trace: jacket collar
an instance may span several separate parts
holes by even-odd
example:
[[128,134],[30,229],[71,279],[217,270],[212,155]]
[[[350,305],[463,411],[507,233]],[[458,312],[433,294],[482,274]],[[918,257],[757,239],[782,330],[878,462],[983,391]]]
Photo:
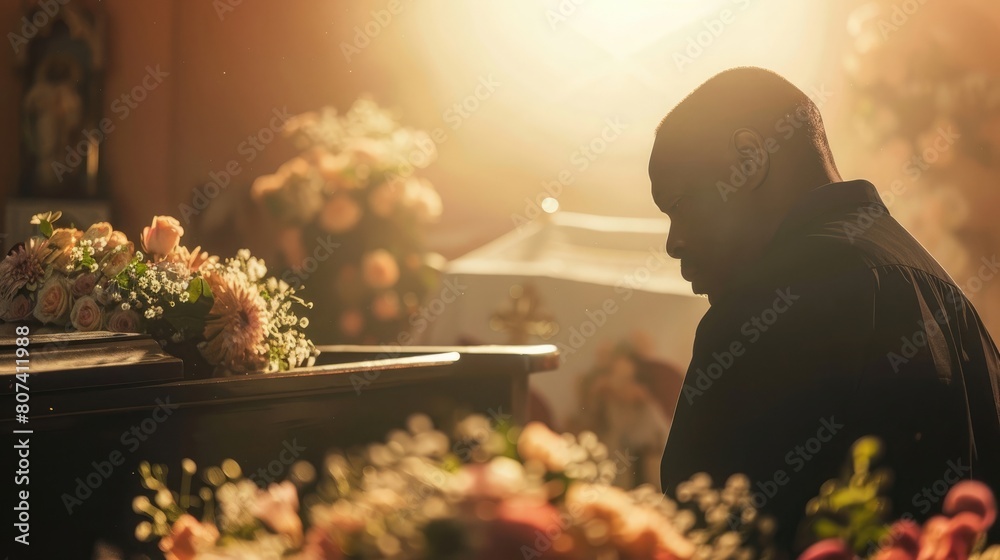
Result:
[[784,220],[779,227],[775,236],[775,240],[790,234],[809,224],[814,223],[824,215],[849,208],[859,210],[873,204],[881,205],[888,212],[874,185],[868,180],[857,180],[828,183],[806,192],[793,206]]

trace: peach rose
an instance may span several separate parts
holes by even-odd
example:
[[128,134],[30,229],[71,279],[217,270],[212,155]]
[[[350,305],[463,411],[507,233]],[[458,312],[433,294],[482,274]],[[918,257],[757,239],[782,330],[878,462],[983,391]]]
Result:
[[71,288],[72,294],[77,297],[85,296],[91,294],[94,288],[96,281],[96,275],[91,273],[81,273],[73,280]]
[[120,308],[108,314],[106,321],[106,329],[113,332],[117,332],[136,333],[140,332],[140,317],[138,313],[130,309],[124,310]]
[[83,296],[76,300],[70,314],[70,322],[75,329],[82,332],[87,332],[97,330],[101,327],[103,320],[103,313],[101,308],[92,296]]
[[50,258],[53,265],[58,271],[65,268],[71,263],[71,251],[84,234],[75,228],[59,228],[54,230],[53,234],[48,238],[48,246],[54,249]]
[[331,233],[341,233],[349,230],[355,226],[360,220],[362,215],[362,211],[359,205],[350,196],[339,194],[330,198],[326,203],[320,213],[318,218],[320,227],[324,230]]
[[315,164],[318,171],[326,183],[335,189],[344,188],[354,188],[359,186],[357,182],[346,176],[351,162],[349,158],[342,154],[334,155],[324,151],[315,154]]
[[106,222],[99,222],[90,226],[82,236],[81,241],[90,241],[94,250],[94,255],[98,256],[104,253],[107,249],[108,242],[114,230],[110,224]]
[[392,287],[398,282],[400,273],[398,265],[394,257],[387,250],[379,249],[366,254],[362,260],[362,264],[363,276],[365,280],[372,288],[381,289]]
[[161,539],[159,547],[164,554],[167,560],[195,560],[200,552],[212,547],[219,538],[219,531],[212,523],[202,523],[189,514],[184,514],[174,522],[170,534]]
[[122,232],[117,230],[112,232],[108,238],[107,243],[105,247],[106,252],[112,251],[118,247],[129,243],[126,235]]
[[51,277],[42,285],[37,294],[37,301],[33,313],[35,318],[44,324],[63,324],[67,320],[71,306],[72,296],[65,280],[60,276],[56,275]]
[[135,253],[133,244],[129,242],[116,248],[108,252],[102,259],[99,265],[99,268],[104,277],[113,278],[123,271],[131,261]]
[[184,231],[177,219],[169,216],[155,216],[151,226],[144,228],[142,236],[142,247],[149,254],[163,257],[171,253],[178,245]]
[[387,321],[397,318],[400,314],[400,303],[398,295],[395,291],[388,291],[377,295],[372,303],[372,313],[378,320]]
[[569,445],[565,439],[551,430],[541,422],[534,421],[528,423],[522,430],[517,442],[517,450],[521,458],[527,461],[536,461],[545,466],[548,470],[557,472],[564,471],[569,461]]
[[10,301],[0,304],[0,320],[11,322],[24,320],[31,314],[32,308],[32,304],[29,298],[23,294],[19,294]]
[[364,318],[360,312],[356,310],[348,310],[343,313],[340,320],[340,329],[346,336],[353,337],[359,335],[364,327]]
[[373,188],[368,198],[368,205],[373,214],[380,217],[386,218],[390,217],[395,210],[402,196],[402,192],[401,183],[397,181],[383,183]]

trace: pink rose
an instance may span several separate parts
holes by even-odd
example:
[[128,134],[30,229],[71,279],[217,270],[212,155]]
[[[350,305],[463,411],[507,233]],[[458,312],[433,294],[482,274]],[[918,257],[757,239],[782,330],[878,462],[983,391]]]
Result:
[[19,294],[13,298],[11,302],[4,302],[3,309],[0,313],[0,320],[10,322],[21,321],[30,316],[32,309],[32,304],[29,298],[23,294]]
[[335,233],[341,233],[349,230],[355,226],[360,220],[362,215],[362,211],[360,207],[350,196],[339,194],[330,198],[326,203],[320,213],[318,218],[320,227],[328,232]]
[[362,262],[363,276],[365,280],[372,288],[379,289],[389,288],[395,285],[399,279],[399,267],[391,253],[383,249],[378,249],[367,254],[363,257]]
[[965,512],[974,514],[981,519],[982,526],[981,531],[987,531],[995,521],[997,513],[997,506],[992,492],[988,486],[978,481],[968,480],[957,483],[946,495],[943,505],[943,512],[953,516]]
[[106,329],[113,332],[117,332],[136,333],[140,332],[139,323],[140,325],[140,317],[138,313],[130,309],[124,310],[119,308],[107,315],[106,323]]
[[71,305],[72,297],[65,280],[60,275],[54,275],[47,280],[38,291],[36,304],[33,313],[36,319],[45,324],[64,324],[67,320]]
[[893,523],[880,550],[874,555],[874,560],[914,560],[918,557],[920,550],[919,543],[922,529],[912,521],[904,520]]
[[101,327],[103,319],[103,312],[92,296],[83,296],[76,300],[70,314],[70,322],[75,329],[82,332],[87,332],[97,330]]
[[177,219],[169,216],[155,216],[151,226],[144,228],[142,236],[142,246],[147,253],[161,257],[168,255],[177,247],[184,231]]
[[96,281],[96,275],[91,273],[81,273],[73,280],[71,290],[73,295],[77,297],[85,296],[91,294],[94,288]]
[[306,536],[306,542],[303,548],[303,556],[302,560],[343,560],[345,557],[342,547],[326,529],[317,526],[313,526]]
[[920,539],[920,551],[917,559],[922,560],[946,560],[967,559],[974,545],[981,533],[982,520],[977,514],[962,512],[949,519],[943,516],[934,516],[925,522]]
[[526,550],[538,551],[535,544],[541,534],[546,537],[546,546],[544,554],[538,552],[538,556],[555,560],[567,560],[579,558],[573,539],[565,527],[565,522],[561,519],[559,511],[545,500],[522,497],[516,497],[501,502],[496,511],[496,518],[489,522],[487,527],[487,542],[477,557],[483,560],[503,560],[526,557]]
[[164,554],[167,560],[195,560],[200,552],[212,547],[219,538],[219,531],[212,523],[202,523],[189,514],[184,514],[174,522],[170,534],[161,539],[159,547]]
[[856,557],[852,549],[842,539],[836,538],[827,538],[812,545],[803,552],[798,558],[798,560],[855,560]]
[[290,538],[294,546],[300,545],[303,538],[303,526],[298,512],[299,504],[297,489],[290,481],[285,481],[279,484],[271,484],[266,491],[262,490],[258,491],[253,507],[253,514],[273,530]]

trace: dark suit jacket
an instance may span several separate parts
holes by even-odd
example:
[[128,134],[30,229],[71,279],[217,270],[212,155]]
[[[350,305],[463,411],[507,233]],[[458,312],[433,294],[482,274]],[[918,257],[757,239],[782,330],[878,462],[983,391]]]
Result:
[[[747,473],[762,510],[778,518],[778,543],[789,549],[808,500],[816,495],[823,481],[838,476],[854,440],[871,433],[886,443],[887,459],[896,476],[892,491],[895,517],[910,516],[919,521],[939,512],[944,492],[959,478],[977,478],[1000,490],[1000,355],[973,306],[949,275],[889,214],[873,186],[865,180],[828,184],[804,195],[759,261],[739,275],[736,289],[712,305],[698,326],[693,354],[664,453],[660,476],[665,493],[672,494],[678,483],[703,470],[720,486],[731,473]],[[983,259],[978,278],[961,282],[968,289],[977,289],[979,282],[1000,281],[1000,263],[993,254]]]

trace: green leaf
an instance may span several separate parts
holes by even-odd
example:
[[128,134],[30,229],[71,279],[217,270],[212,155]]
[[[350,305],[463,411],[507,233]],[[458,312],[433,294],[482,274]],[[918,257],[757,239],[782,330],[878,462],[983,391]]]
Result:
[[40,232],[47,238],[51,237],[53,233],[53,228],[52,223],[47,220],[40,220],[39,227]]
[[200,298],[205,297],[214,301],[214,297],[208,283],[201,277],[196,277],[190,281],[187,292],[191,303],[196,303]]

